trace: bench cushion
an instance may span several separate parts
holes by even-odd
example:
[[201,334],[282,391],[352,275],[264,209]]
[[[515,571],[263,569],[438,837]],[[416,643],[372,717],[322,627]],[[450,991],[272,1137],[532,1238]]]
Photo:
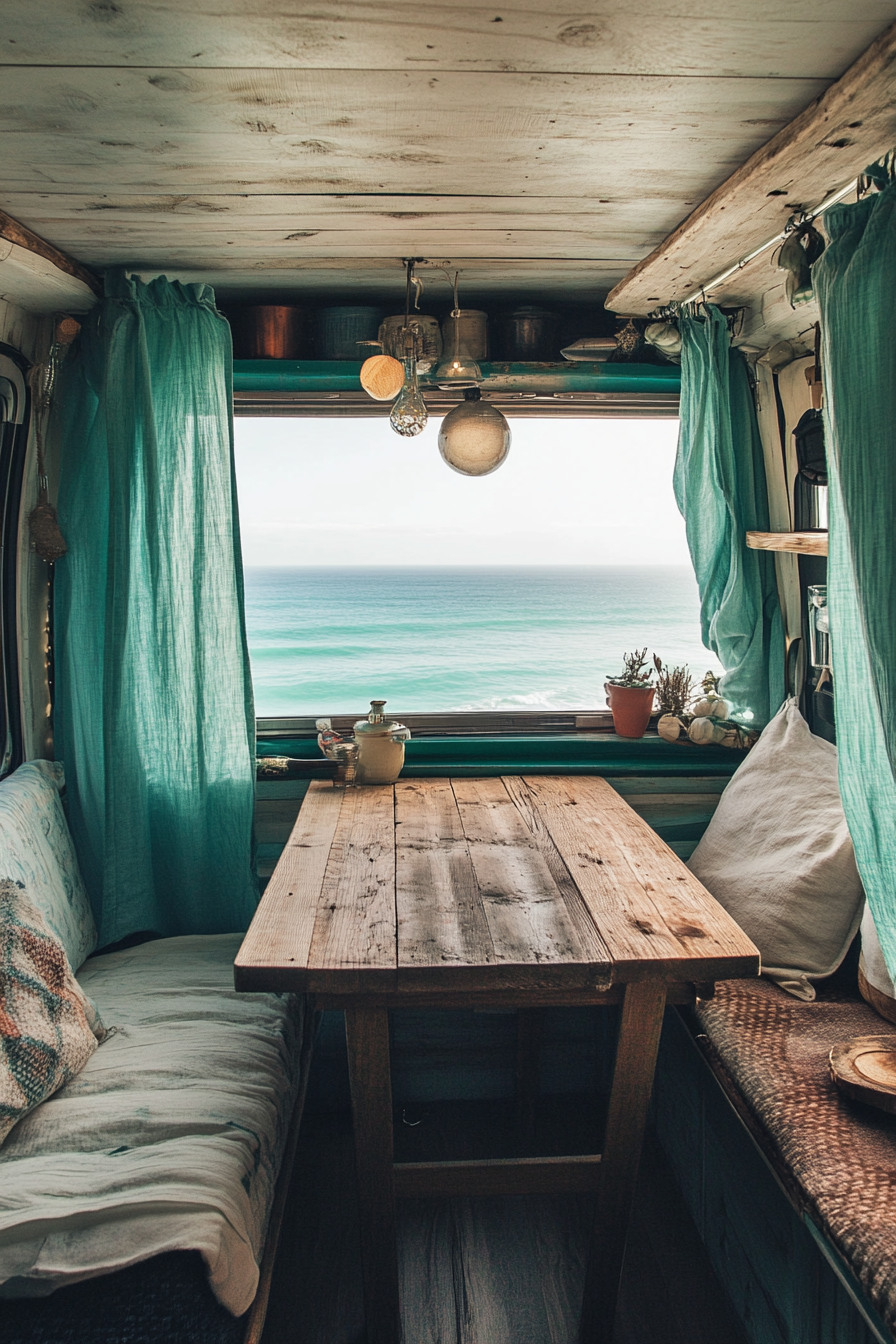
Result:
[[71,967],[76,971],[96,947],[97,931],[61,803],[60,792],[64,784],[63,768],[59,763],[35,761],[21,766],[0,784],[0,876],[21,883],[53,933],[62,944]]
[[797,1190],[799,1202],[847,1260],[890,1329],[896,1328],[896,1124],[890,1116],[845,1099],[831,1080],[827,1059],[832,1046],[857,1036],[882,1034],[882,1023],[868,1005],[855,996],[836,992],[814,1002],[799,1002],[767,982],[741,980],[718,985],[714,999],[698,1003],[698,1015],[714,1055],[748,1108],[770,1157],[789,1188]]
[[210,1284],[218,1300],[234,1314],[245,1312],[254,1297],[267,1219],[298,1083],[302,1003],[288,996],[234,993],[232,963],[242,938],[239,934],[158,940],[88,961],[78,976],[111,1033],[78,1076],[19,1123],[0,1152],[0,1297],[34,1296],[174,1250],[199,1250],[207,1264]]

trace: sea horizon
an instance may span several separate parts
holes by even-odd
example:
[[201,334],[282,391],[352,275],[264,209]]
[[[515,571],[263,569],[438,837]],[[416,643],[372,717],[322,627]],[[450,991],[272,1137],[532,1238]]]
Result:
[[604,680],[622,671],[622,654],[645,647],[671,665],[688,664],[696,682],[718,663],[700,640],[699,603],[694,575],[688,566],[496,565],[349,565],[247,566],[245,572],[247,626],[257,713],[260,717],[364,712],[371,697],[386,698],[390,712],[599,709],[605,706]]

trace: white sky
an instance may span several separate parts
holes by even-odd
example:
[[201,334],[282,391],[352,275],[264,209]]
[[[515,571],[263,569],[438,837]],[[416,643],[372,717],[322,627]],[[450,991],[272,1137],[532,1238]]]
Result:
[[244,563],[249,566],[420,565],[689,564],[684,525],[674,502],[671,484],[678,420],[511,419],[513,441],[507,461],[493,475],[476,479],[461,476],[444,465],[437,448],[438,419],[412,440],[397,435],[383,419],[237,418],[236,456]]

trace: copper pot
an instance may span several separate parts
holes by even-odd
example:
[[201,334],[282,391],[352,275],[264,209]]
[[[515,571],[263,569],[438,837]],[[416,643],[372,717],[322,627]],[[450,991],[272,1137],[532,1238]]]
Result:
[[235,359],[297,359],[310,358],[312,354],[312,309],[295,305],[235,305],[225,312],[231,325]]

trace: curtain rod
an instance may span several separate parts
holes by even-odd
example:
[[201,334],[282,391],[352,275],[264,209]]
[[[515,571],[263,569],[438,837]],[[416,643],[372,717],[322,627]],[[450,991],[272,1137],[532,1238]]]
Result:
[[[680,302],[682,306],[699,300],[707,296],[723,282],[745,267],[756,258],[785,239],[787,230],[785,229],[753,250],[735,264],[729,267],[709,282],[699,287]],[[859,179],[854,179],[844,187],[823,200],[817,207],[805,213],[805,221],[813,221],[828,209],[842,200],[857,188]]]

